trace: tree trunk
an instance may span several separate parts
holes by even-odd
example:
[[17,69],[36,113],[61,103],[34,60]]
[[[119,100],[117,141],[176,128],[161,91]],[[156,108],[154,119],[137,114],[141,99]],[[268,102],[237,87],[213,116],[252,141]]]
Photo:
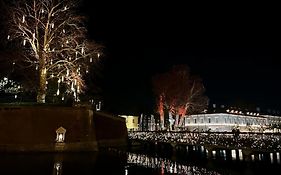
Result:
[[162,131],[164,128],[164,122],[165,124],[164,119],[164,113],[162,116],[160,113],[160,127]]
[[37,95],[37,103],[45,103],[46,91],[47,87],[46,80],[47,77],[46,70],[45,66],[42,66],[39,70],[39,83]]
[[176,114],[175,124],[174,124],[176,131],[178,129],[179,125],[179,114]]
[[184,127],[184,117],[186,116],[180,116],[179,119],[179,125],[180,127]]

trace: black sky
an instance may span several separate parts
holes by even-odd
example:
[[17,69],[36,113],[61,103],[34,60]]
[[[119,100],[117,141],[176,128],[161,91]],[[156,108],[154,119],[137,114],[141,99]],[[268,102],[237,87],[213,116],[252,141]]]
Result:
[[273,56],[272,49],[272,30],[269,10],[264,6],[260,6],[256,4],[179,4],[170,1],[165,4],[137,3],[133,4],[119,3],[114,4],[107,2],[98,4],[86,2],[88,8],[85,12],[89,17],[89,29],[92,38],[102,41],[107,48],[106,53],[105,75],[106,79],[104,86],[105,97],[110,110],[119,112],[138,113],[152,110],[152,95],[150,82],[152,75],[168,70],[173,64],[186,64],[190,66],[191,72],[202,77],[206,89],[206,93],[211,103],[231,105],[257,106],[266,109],[281,109],[280,101],[281,93],[280,76],[280,61]]
[[119,1],[113,2],[105,0],[101,1],[85,0],[81,12],[88,17],[87,23],[90,37],[105,46],[105,50],[103,62],[103,75],[100,85],[103,89],[103,93],[106,109],[114,113],[137,114],[144,112],[151,112],[153,108],[153,95],[151,91],[151,76],[166,71],[174,64],[187,64],[191,68],[191,72],[200,76],[203,80],[206,89],[206,93],[211,103],[235,105],[242,104],[254,105],[263,108],[281,110],[280,100],[281,96],[280,69],[281,63],[273,54],[273,34],[270,8],[269,10],[265,4],[228,3],[200,2],[192,4],[188,2],[164,1],[156,3],[142,1],[138,2],[130,2]]

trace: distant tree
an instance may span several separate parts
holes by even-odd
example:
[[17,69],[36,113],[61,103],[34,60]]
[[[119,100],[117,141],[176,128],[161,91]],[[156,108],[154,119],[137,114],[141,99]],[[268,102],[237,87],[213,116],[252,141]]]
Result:
[[28,93],[35,93],[36,91],[36,85],[35,83],[37,79],[36,74],[36,70],[34,69],[30,69],[29,64],[25,63],[23,59],[21,58],[24,56],[22,52],[19,51],[17,52],[10,50],[7,50],[0,52],[0,76],[2,77],[6,77],[11,80],[15,80],[19,83],[20,83],[22,87],[22,91]]
[[182,120],[185,115],[190,114],[197,113],[201,113],[208,105],[208,98],[204,94],[205,90],[204,86],[200,77],[190,74],[189,67],[185,65],[177,65],[167,72],[162,74],[157,75],[153,77],[153,89],[156,96],[157,108],[158,113],[160,114],[160,118],[163,124],[164,119],[164,115],[165,111],[173,115],[178,115],[180,118],[180,125],[183,120]]
[[[78,95],[83,92],[83,91],[86,86],[84,80],[84,75],[90,71],[90,64],[95,63],[101,55],[101,45],[87,39],[87,31],[84,24],[84,17],[77,14],[76,3],[72,0],[22,0],[17,2],[11,1],[11,5],[8,10],[9,14],[6,26],[8,30],[7,39],[16,46],[19,42],[24,52],[24,56],[22,58],[26,64],[29,64],[29,68],[35,70],[38,78],[37,87],[37,102],[44,104],[48,88],[48,82],[56,82],[56,87],[57,89],[55,95],[64,97],[67,94],[78,100]],[[65,88],[64,92],[61,91]]]
[[6,77],[2,77],[4,78],[0,79],[0,93],[3,92],[5,93],[16,94],[22,91],[22,89],[21,85],[17,82],[13,81],[15,80],[10,80]]

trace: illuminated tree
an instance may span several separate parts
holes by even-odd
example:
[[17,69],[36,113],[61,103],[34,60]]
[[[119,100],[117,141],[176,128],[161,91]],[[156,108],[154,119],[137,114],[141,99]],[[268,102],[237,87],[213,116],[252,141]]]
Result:
[[[75,100],[79,100],[78,95],[83,92],[86,86],[84,80],[84,76],[90,69],[90,64],[97,61],[101,54],[101,46],[93,41],[89,41],[86,37],[87,31],[84,24],[84,17],[76,14],[76,3],[72,0],[22,0],[17,3],[13,4],[10,10],[10,17],[8,21],[8,25],[9,32],[7,36],[7,40],[13,40],[13,43],[22,43],[20,44],[25,52],[24,61],[29,64],[30,68],[34,69],[38,74],[37,103],[45,103],[45,99],[47,91],[47,86],[48,82],[53,81],[57,82],[57,96],[61,95],[63,100],[65,94],[73,96]],[[62,86],[65,90],[63,95],[60,91]]]
[[157,110],[160,115],[161,120],[163,124],[164,118],[164,111],[168,112],[169,114],[176,115],[180,117],[179,123],[182,124],[183,118],[186,114],[200,113],[207,107],[208,103],[208,98],[204,95],[205,89],[203,85],[202,80],[198,76],[190,75],[189,68],[185,65],[177,65],[179,66],[174,66],[171,70],[165,73],[157,75],[153,78],[153,82],[154,92],[157,98],[156,100],[157,104]]
[[6,77],[3,77],[3,79],[0,79],[0,93],[3,92],[5,93],[16,94],[22,91],[22,89],[21,85],[17,82],[13,81],[15,80],[10,80]]

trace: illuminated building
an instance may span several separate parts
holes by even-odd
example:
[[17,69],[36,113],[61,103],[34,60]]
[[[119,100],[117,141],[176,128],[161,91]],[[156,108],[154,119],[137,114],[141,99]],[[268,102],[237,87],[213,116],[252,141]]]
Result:
[[219,131],[217,132],[231,131],[234,129],[238,129],[242,132],[257,131],[266,131],[265,128],[270,125],[277,124],[281,124],[281,117],[277,116],[265,115],[260,115],[257,113],[247,113],[247,115],[243,114],[242,112],[234,111],[227,113],[220,113],[204,114],[190,115],[185,117],[184,120],[184,127],[191,131]]
[[134,131],[139,129],[138,120],[139,117],[137,116],[124,115],[120,115],[118,116],[122,117],[126,119],[126,125],[128,130],[130,131]]

